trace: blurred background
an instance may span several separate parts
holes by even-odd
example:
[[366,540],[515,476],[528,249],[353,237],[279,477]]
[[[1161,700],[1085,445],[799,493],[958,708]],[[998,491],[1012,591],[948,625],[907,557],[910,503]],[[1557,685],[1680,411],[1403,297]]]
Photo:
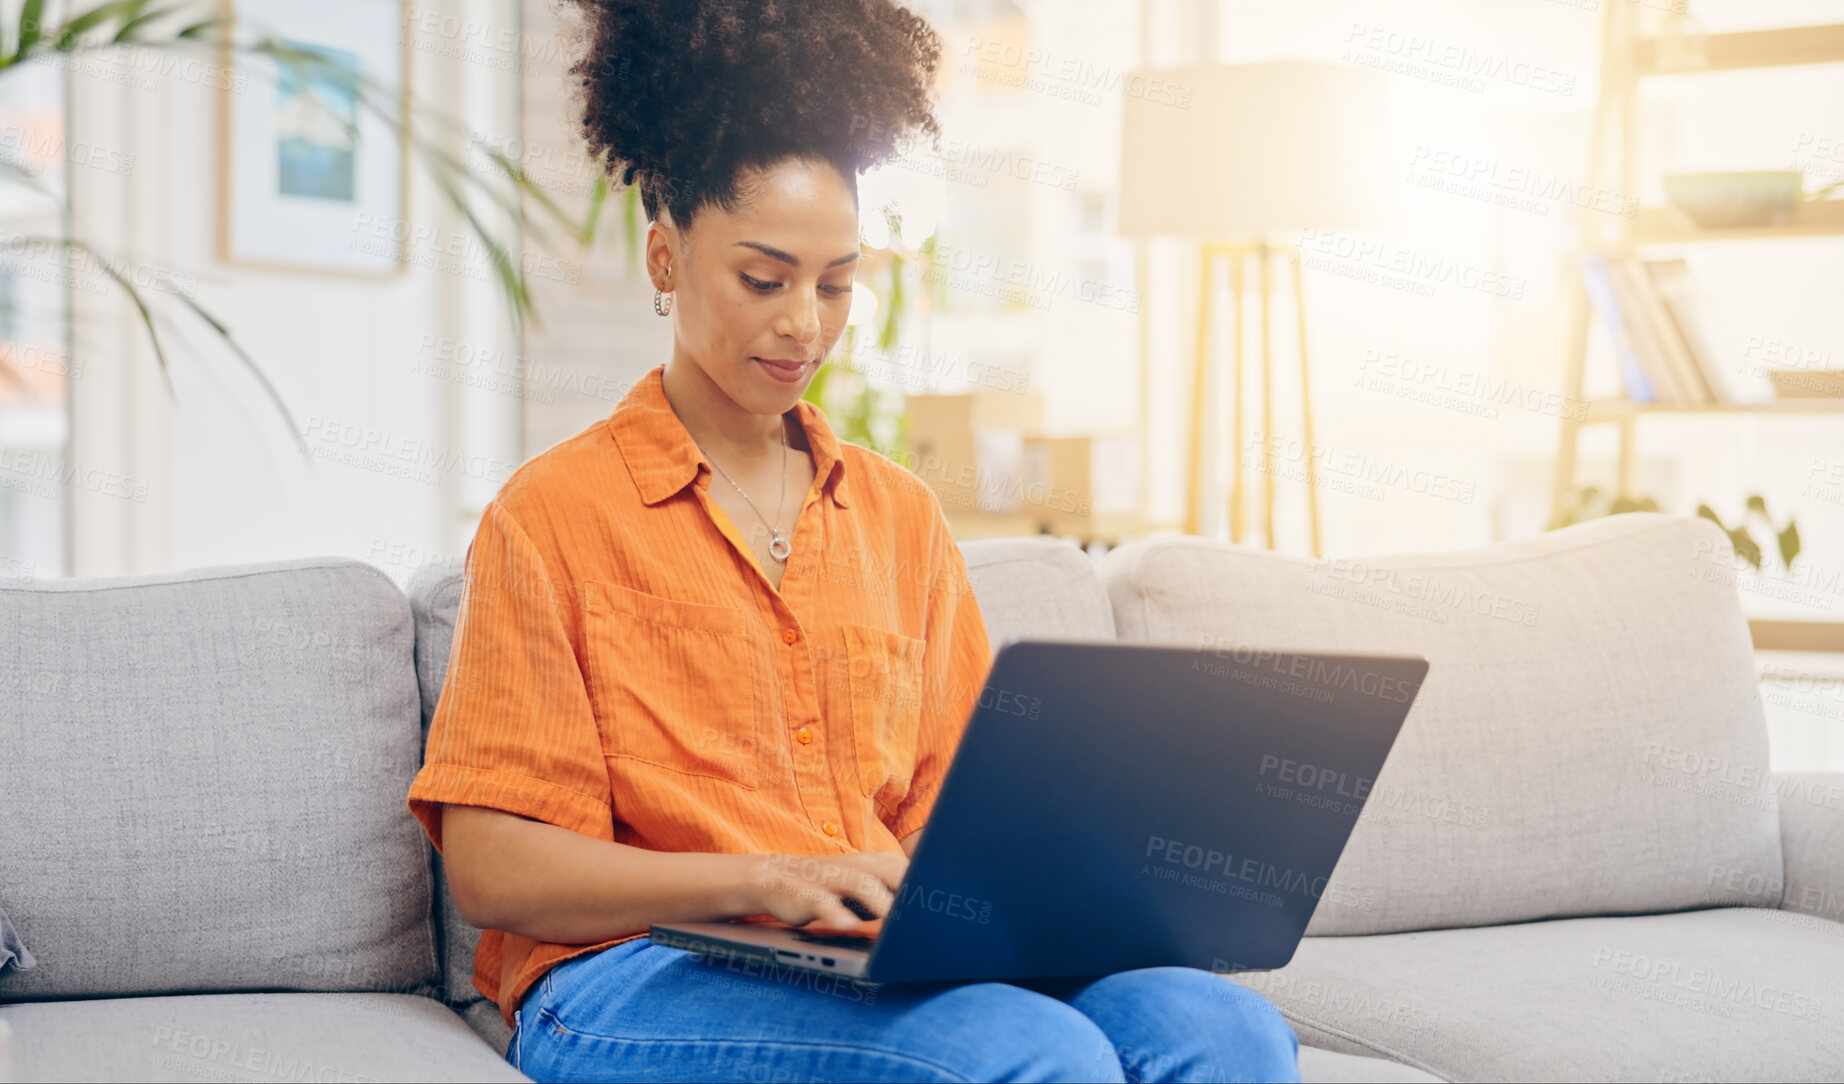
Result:
[[[1778,768],[1844,766],[1844,199],[1844,31],[1844,0],[1138,0],[917,0],[943,36],[940,148],[919,148],[861,179],[866,252],[850,333],[810,393],[847,436],[902,461],[937,488],[960,537],[1049,533],[1096,551],[1156,532],[1181,530],[1310,557],[1463,549],[1637,508],[1711,516],[1737,539],[1734,579],[1756,628]],[[520,462],[602,418],[671,345],[639,267],[640,209],[583,154],[567,71],[577,55],[568,12],[547,0],[342,0],[162,5],[6,2],[0,20],[0,577],[108,576],[329,553],[371,561],[401,583],[428,562],[461,556],[485,504]]]

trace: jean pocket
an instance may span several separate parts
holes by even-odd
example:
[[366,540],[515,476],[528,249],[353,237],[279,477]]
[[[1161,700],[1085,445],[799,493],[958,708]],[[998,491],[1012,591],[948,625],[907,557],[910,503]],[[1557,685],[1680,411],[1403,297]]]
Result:
[[531,999],[537,1003],[535,1007],[537,1011],[555,1014],[557,1008],[575,994],[581,985],[580,979],[585,966],[599,954],[590,953],[571,958],[548,969],[538,984],[539,997]]

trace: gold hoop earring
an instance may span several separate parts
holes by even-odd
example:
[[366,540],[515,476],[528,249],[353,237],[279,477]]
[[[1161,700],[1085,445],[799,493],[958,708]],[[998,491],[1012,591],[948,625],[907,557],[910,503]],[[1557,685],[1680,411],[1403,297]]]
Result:
[[656,314],[662,317],[669,315],[672,308],[672,300],[671,295],[667,295],[661,290],[656,289],[656,296],[654,302],[654,307]]

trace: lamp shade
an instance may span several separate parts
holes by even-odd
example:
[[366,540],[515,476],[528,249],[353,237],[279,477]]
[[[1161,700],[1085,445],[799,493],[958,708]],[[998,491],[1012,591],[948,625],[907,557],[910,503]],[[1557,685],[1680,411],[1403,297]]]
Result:
[[1279,61],[1236,65],[1212,65],[1141,72],[1127,78],[1125,86],[1162,87],[1169,92],[1124,96],[1118,232],[1131,237],[1168,236],[1207,239],[1266,238],[1307,229],[1387,229],[1393,225],[1399,172],[1393,158],[1386,75],[1349,65],[1300,61]]

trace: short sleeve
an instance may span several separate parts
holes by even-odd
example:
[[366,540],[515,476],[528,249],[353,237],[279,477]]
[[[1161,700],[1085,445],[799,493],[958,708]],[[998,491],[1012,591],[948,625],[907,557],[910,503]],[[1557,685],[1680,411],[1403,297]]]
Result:
[[441,803],[472,805],[502,810],[607,840],[613,839],[612,800],[606,766],[589,698],[563,610],[576,595],[554,577],[525,530],[496,502],[488,507],[468,551],[463,592],[444,685],[427,740],[424,764],[410,787],[407,804],[439,852],[441,848]]
[[922,827],[926,821],[991,666],[991,650],[985,624],[971,586],[962,553],[936,500],[930,502],[934,515],[934,572],[930,582],[925,633],[922,716],[919,727],[917,757],[909,793],[885,822],[899,841]]

